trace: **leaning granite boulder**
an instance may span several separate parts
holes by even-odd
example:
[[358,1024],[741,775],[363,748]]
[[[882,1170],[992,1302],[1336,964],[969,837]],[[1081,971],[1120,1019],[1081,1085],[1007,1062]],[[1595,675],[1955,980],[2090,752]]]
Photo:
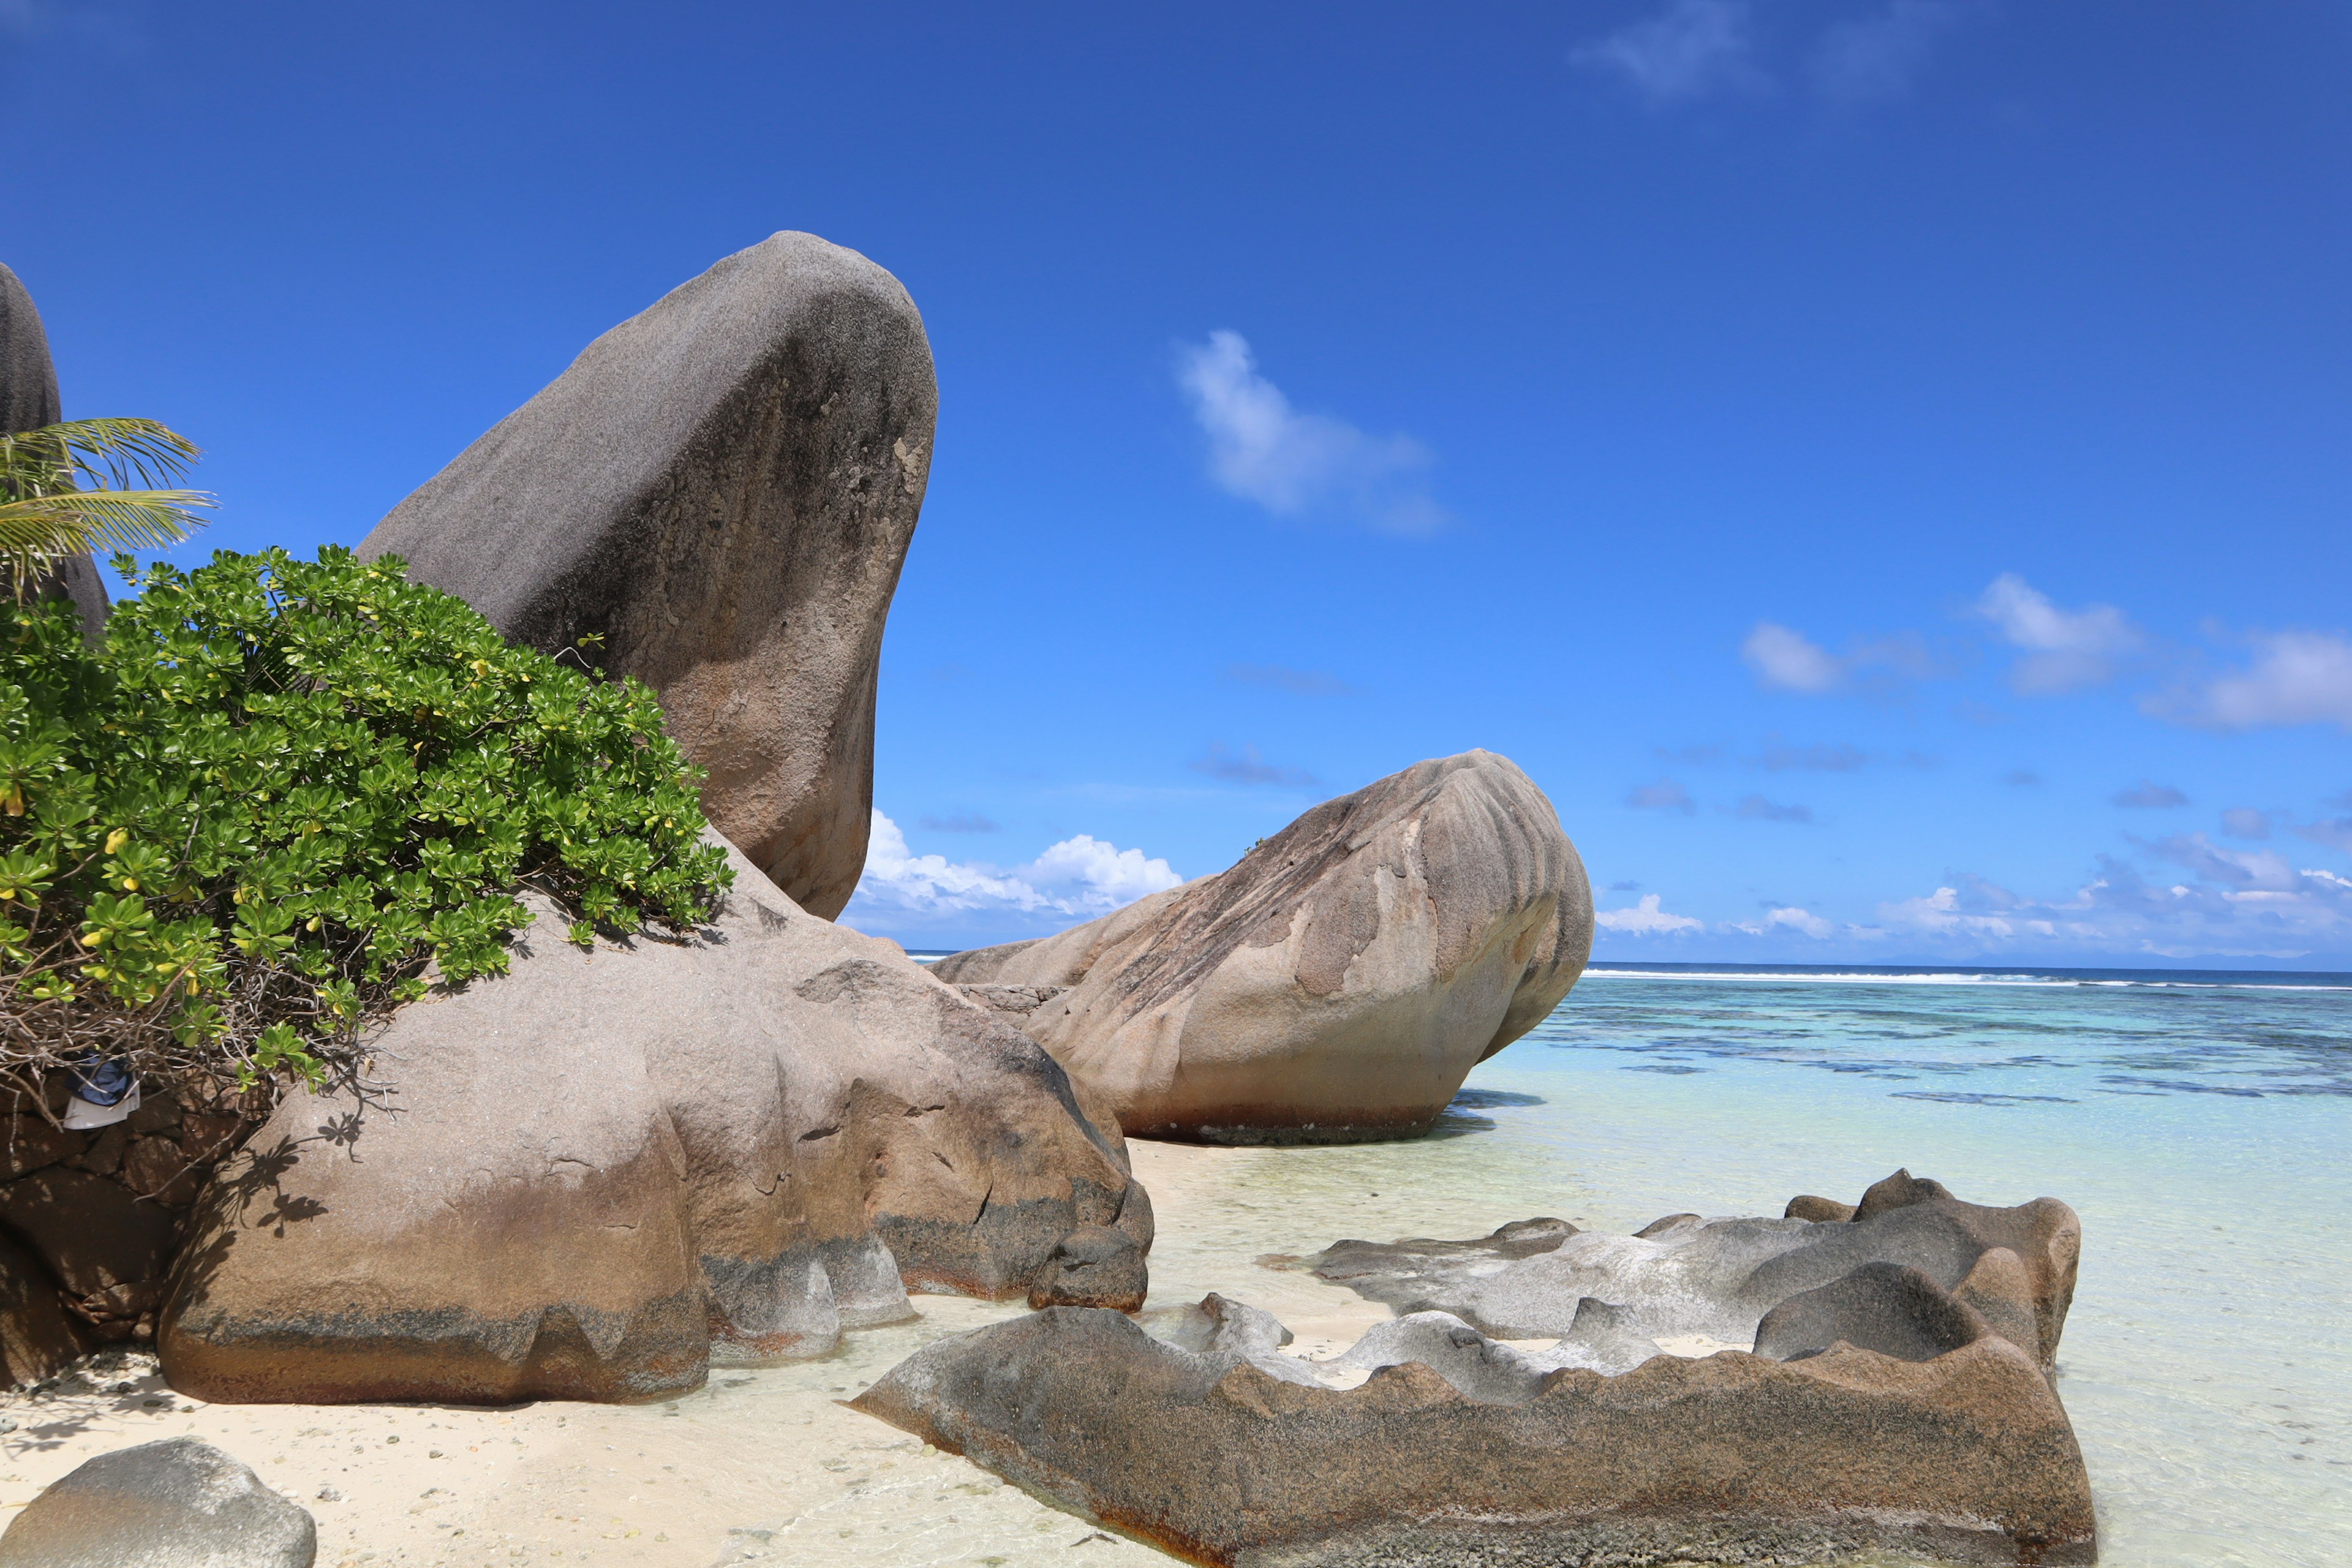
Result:
[[122,1449],[90,1459],[48,1488],[25,1508],[0,1538],[0,1568],[311,1568],[317,1549],[312,1515],[263,1483],[249,1467],[196,1438],[182,1436]]
[[660,695],[672,735],[708,775],[703,799],[709,819],[805,910],[830,919],[846,904],[864,866],[870,815],[877,679],[885,619],[923,499],[938,404],[933,367],[920,317],[899,282],[867,258],[808,234],[785,232],[729,258],[592,342],[564,374],[480,438],[386,517],[361,545],[362,555],[400,554],[415,577],[463,597],[510,638],[642,679]]
[[1361,1385],[1341,1390],[1277,1348],[1286,1334],[1267,1315],[1212,1297],[1190,1343],[1163,1343],[1120,1313],[1061,1307],[926,1346],[851,1404],[1087,1518],[1156,1543],[1187,1561],[1246,1568],[1486,1563],[1812,1563],[1878,1548],[1970,1563],[2095,1563],[2095,1524],[2082,1458],[2063,1407],[2028,1355],[1996,1334],[1918,1363],[1845,1345],[1786,1363],[1735,1351],[1696,1360],[1657,1355],[1620,1375],[1545,1364],[1459,1323],[1386,1326],[1413,1331],[1356,1360],[1378,1367]]
[[[1688,1337],[1794,1358],[1842,1342],[1917,1361],[1990,1333],[2008,1340],[2046,1372],[2052,1369],[2075,1284],[2081,1223],[2069,1205],[2050,1197],[2007,1208],[1963,1203],[1940,1184],[1900,1171],[1873,1186],[1850,1220],[1668,1217],[1631,1237],[1581,1230],[1559,1219],[1518,1222],[1480,1241],[1339,1242],[1309,1261],[1314,1273],[1403,1313],[1443,1311],[1499,1339],[1558,1338],[1592,1328],[1599,1310],[1637,1346]],[[1619,1368],[1598,1359],[1577,1363]]]
[[158,1335],[165,1375],[182,1391],[216,1401],[632,1399],[696,1387],[711,1363],[822,1354],[845,1329],[909,1317],[907,1289],[1065,1300],[1140,1294],[1151,1214],[1111,1116],[1089,1104],[1045,1050],[928,975],[896,947],[804,913],[737,854],[736,884],[718,919],[694,937],[578,950],[553,908],[540,906],[509,973],[398,1012],[372,1048],[394,1098],[364,1112],[341,1096],[293,1096],[221,1171],[194,1211]]
[[[43,323],[27,290],[12,269],[0,263],[0,435],[11,435],[58,423],[63,417],[57,378]],[[102,631],[110,605],[102,581],[90,556],[86,552],[59,560],[40,588],[45,596],[69,597],[83,619],[86,635],[95,637]]]
[[1230,1142],[1338,1142],[1418,1136],[1428,1130],[1474,1066],[1541,1022],[1575,983],[1590,952],[1593,916],[1587,876],[1549,802],[1517,766],[1488,752],[1429,761],[1313,808],[1224,872],[1163,892],[1055,937],[954,954],[933,972],[994,1002],[1018,987],[1052,994],[1026,1013],[1022,1026],[1110,1103],[1129,1134]]

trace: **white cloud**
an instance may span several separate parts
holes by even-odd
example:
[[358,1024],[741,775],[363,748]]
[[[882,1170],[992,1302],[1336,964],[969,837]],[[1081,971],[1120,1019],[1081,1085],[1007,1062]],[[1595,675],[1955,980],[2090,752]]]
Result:
[[1660,894],[1644,894],[1634,906],[1611,910],[1596,911],[1596,925],[1605,931],[1633,935],[1657,935],[1690,932],[1703,930],[1704,922],[1696,919],[1675,914],[1662,910]]
[[2352,855],[2352,816],[2294,827],[2294,833],[2305,839]]
[[1730,922],[1726,928],[1756,936],[1771,934],[1783,930],[1792,930],[1814,940],[1822,940],[1832,935],[1835,928],[1830,921],[1812,914],[1801,907],[1771,908],[1760,922]]
[[1751,7],[1748,0],[1673,0],[1658,15],[1626,26],[1573,53],[1575,64],[1616,74],[1657,104],[1693,100],[1719,89],[1760,86],[1764,79],[1751,61],[1748,26]]
[[1894,0],[1874,15],[1840,21],[1826,29],[1816,46],[1811,64],[1816,87],[1831,101],[1851,105],[1903,97],[1938,38],[1960,20],[1964,7],[1951,0]]
[[2148,707],[2163,716],[2209,727],[2235,730],[2329,722],[2352,731],[2352,643],[2342,637],[2305,630],[2254,635],[2255,659],[2249,668],[2213,679],[2186,699],[2176,696],[2152,701]]
[[2352,959],[2352,880],[2324,869],[2298,868],[2270,852],[2243,853],[2218,848],[2197,834],[2141,845],[2149,854],[2188,868],[2192,881],[2153,882],[2125,863],[2102,856],[2097,874],[2069,896],[2045,900],[2020,897],[1976,878],[1961,878],[1929,895],[1880,905],[1877,930],[1856,929],[1856,935],[1930,941],[1950,958],[1988,957],[2022,963],[2108,955],[2133,961],[2250,959],[2311,962],[2326,968]]
[[1742,644],[1741,654],[1766,687],[1805,693],[1820,693],[1836,689],[1845,681],[1844,663],[1793,629],[1769,622],[1759,622]]
[[2113,677],[2117,660],[2141,648],[2145,637],[2116,607],[2095,604],[2076,611],[2065,611],[2015,574],[2002,574],[1990,584],[1977,604],[1977,612],[1995,623],[2009,644],[2026,651],[2011,670],[2011,686],[2022,695],[2051,695],[2101,683]]
[[1040,931],[1105,914],[1145,895],[1179,885],[1181,879],[1164,860],[1081,835],[1056,843],[1027,864],[1005,869],[984,862],[952,862],[939,854],[914,855],[896,822],[877,809],[873,812],[866,863],[845,922],[862,929],[929,922],[955,917],[1023,915]]
[[1177,378],[1192,401],[1195,418],[1209,437],[1211,475],[1222,488],[1279,516],[1297,516],[1328,508],[1342,510],[1383,531],[1405,534],[1430,533],[1452,521],[1414,478],[1433,460],[1427,448],[1406,436],[1375,437],[1334,416],[1297,412],[1282,391],[1258,372],[1250,346],[1238,332],[1218,329],[1206,342],[1181,350]]

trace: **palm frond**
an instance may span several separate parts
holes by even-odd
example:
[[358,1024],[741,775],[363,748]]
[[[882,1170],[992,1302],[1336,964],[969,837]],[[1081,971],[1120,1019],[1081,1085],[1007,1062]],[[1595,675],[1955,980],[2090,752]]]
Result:
[[66,422],[0,437],[0,493],[22,497],[79,487],[83,478],[115,489],[162,488],[181,478],[202,455],[199,447],[159,422],[146,419],[106,418]]
[[216,504],[205,492],[169,488],[202,453],[194,444],[153,419],[94,419],[62,423],[0,437],[0,564],[20,604],[33,584],[61,558],[87,552],[160,549],[182,542],[203,522],[194,510]]

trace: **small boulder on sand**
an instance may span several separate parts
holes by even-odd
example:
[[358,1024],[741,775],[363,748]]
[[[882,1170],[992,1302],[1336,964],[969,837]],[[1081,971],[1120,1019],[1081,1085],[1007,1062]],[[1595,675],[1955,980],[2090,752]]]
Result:
[[1473,1067],[1540,1023],[1572,986],[1588,959],[1594,921],[1587,874],[1548,798],[1507,758],[1478,751],[1424,763],[1315,807],[1220,875],[1198,879],[1051,938],[953,954],[934,971],[954,984],[1049,993],[1021,1025],[1110,1104],[1129,1135],[1225,1142],[1328,1142],[1418,1136],[1428,1130]]
[[317,1531],[310,1513],[265,1485],[249,1467],[196,1438],[182,1436],[119,1450],[89,1460],[49,1487],[23,1510],[0,1539],[0,1568],[312,1568]]

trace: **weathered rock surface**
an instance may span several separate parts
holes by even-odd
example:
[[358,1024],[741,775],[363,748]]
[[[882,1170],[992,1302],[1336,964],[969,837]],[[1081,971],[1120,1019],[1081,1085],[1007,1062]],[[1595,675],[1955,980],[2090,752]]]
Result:
[[1118,1313],[1065,1307],[930,1344],[853,1401],[854,1406],[980,1464],[1092,1520],[1143,1538],[1191,1561],[1247,1568],[1737,1563],[1801,1563],[1879,1547],[1982,1564],[2094,1563],[2096,1531],[2084,1468],[2063,1409],[2026,1353],[1996,1334],[1921,1363],[1846,1346],[1784,1363],[1734,1351],[1695,1361],[1660,1355],[1621,1375],[1544,1367],[1460,1324],[1387,1324],[1400,1341],[1442,1336],[1442,1343],[1357,1348],[1381,1367],[1357,1389],[1335,1390],[1276,1348],[1287,1334],[1265,1314],[1212,1297],[1192,1344],[1163,1343]]
[[821,1354],[845,1329],[908,1316],[906,1288],[1058,1300],[1064,1277],[1088,1300],[1119,1270],[1139,1296],[1151,1215],[1108,1112],[1089,1106],[1045,1051],[925,973],[893,945],[806,915],[736,854],[737,882],[719,918],[698,937],[580,952],[551,909],[541,909],[509,974],[400,1011],[373,1047],[397,1092],[393,1113],[296,1095],[226,1163],[196,1209],[159,1333],[164,1373],[183,1392],[226,1401],[623,1399],[695,1387],[710,1362]]
[[[12,269],[0,263],[0,434],[15,434],[58,423],[63,418],[58,387],[43,323],[27,290]],[[102,631],[109,606],[103,584],[90,557],[85,553],[61,560],[42,586],[42,593],[70,597],[82,617],[87,634],[94,637]]]
[[250,1468],[197,1438],[178,1437],[123,1449],[90,1459],[48,1488],[21,1512],[0,1539],[0,1568],[310,1568],[316,1554],[316,1531],[310,1513],[265,1485]]
[[1593,912],[1584,868],[1545,795],[1507,759],[1476,751],[1415,766],[1312,809],[1226,871],[1148,898],[1097,921],[1040,941],[972,951],[940,962],[933,973],[959,985],[1069,989],[1031,1011],[1023,1026],[1078,1078],[1104,1093],[1129,1134],[1227,1142],[1342,1142],[1424,1133],[1475,1065],[1542,1021],[1577,980],[1590,952]]
[[586,657],[647,682],[660,696],[673,736],[709,775],[703,795],[709,818],[805,910],[830,919],[846,904],[864,866],[869,822],[876,692],[883,626],[924,493],[938,402],[932,363],[919,312],[895,278],[860,255],[806,234],[783,233],[727,258],[593,342],[562,375],[475,443],[385,518],[361,545],[362,555],[400,554],[415,577],[464,597],[509,637],[555,654],[590,635],[605,639]]
[[0,1235],[0,1379],[14,1386],[53,1375],[89,1349],[88,1334],[68,1316],[60,1301],[55,1283],[32,1254],[4,1235]]
[[1502,1340],[1573,1336],[1593,1305],[1606,1305],[1622,1331],[1647,1341],[1692,1334],[1793,1356],[1844,1341],[1909,1359],[1925,1359],[1990,1332],[2010,1340],[2045,1371],[2052,1369],[2074,1286],[2082,1231],[2073,1209],[2051,1197],[2004,1209],[1962,1203],[1939,1184],[1899,1172],[1873,1186],[1850,1220],[1671,1217],[1631,1237],[1583,1231],[1558,1219],[1521,1222],[1478,1242],[1339,1242],[1312,1260],[1313,1272],[1405,1313],[1441,1310]]

